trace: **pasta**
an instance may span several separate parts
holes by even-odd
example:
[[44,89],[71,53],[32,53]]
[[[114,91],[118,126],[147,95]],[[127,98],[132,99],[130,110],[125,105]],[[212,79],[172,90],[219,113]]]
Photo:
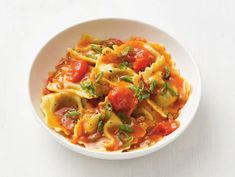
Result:
[[89,35],[85,34],[74,48],[68,48],[67,53],[59,62],[55,67],[56,70],[50,74],[43,90],[43,94],[41,100],[41,109],[44,114],[45,121],[49,127],[62,134],[73,143],[95,151],[112,151],[125,152],[148,147],[156,143],[174,131],[180,126],[180,122],[177,118],[181,109],[187,101],[191,90],[190,84],[181,76],[170,56],[163,45],[150,43],[146,39],[139,37],[133,37],[124,42],[118,39],[112,38],[105,40],[100,40]]

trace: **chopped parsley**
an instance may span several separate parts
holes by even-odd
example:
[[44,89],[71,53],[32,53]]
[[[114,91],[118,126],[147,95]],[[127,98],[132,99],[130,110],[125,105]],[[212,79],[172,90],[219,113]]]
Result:
[[130,146],[133,141],[134,137],[133,139],[133,136],[128,135],[127,133],[121,130],[119,130],[118,134],[118,138],[122,141],[123,145],[123,147],[125,147]]
[[103,131],[104,123],[102,120],[99,120],[98,124],[98,128],[97,128],[99,132],[102,132]]
[[126,124],[122,124],[119,126],[119,130],[129,133],[133,132],[133,129],[130,125]]
[[123,57],[124,56],[128,55],[128,54],[132,49],[133,51],[133,47],[132,46],[128,46],[124,48],[122,52]]
[[122,112],[118,112],[117,114],[118,116],[122,121],[123,122],[129,124],[130,123],[130,119]]
[[93,96],[96,95],[96,90],[94,86],[89,79],[80,83],[81,88],[86,91]]
[[96,52],[101,54],[103,49],[100,45],[94,44],[90,44],[92,50]]
[[126,142],[123,144],[123,148],[124,147],[130,146],[133,141],[134,137],[133,139],[133,136],[129,136],[125,138]]
[[122,76],[121,75],[120,79],[127,82],[132,83],[133,82],[131,77],[126,75]]
[[91,54],[86,54],[86,57],[94,59],[98,59],[97,58],[95,55]]
[[150,97],[150,94],[148,90],[144,89],[144,84],[142,80],[139,85],[140,86],[133,86],[135,85],[129,86],[129,90],[130,89],[134,91],[136,96],[137,96],[138,100],[139,100],[141,101]]
[[172,96],[177,96],[177,94],[173,88],[172,88],[168,82],[165,82],[161,91],[161,93],[163,93],[168,90],[170,92]]
[[80,113],[77,111],[75,110],[71,110],[64,114],[65,117],[69,117],[78,116]]
[[150,93],[153,93],[157,85],[157,81],[156,80],[152,80],[154,81],[151,81],[149,88]]
[[170,70],[168,66],[166,66],[164,67],[165,71],[165,72],[163,76],[163,79],[168,80],[170,76],[171,72],[170,74]]
[[125,68],[129,67],[129,63],[126,61],[125,61],[119,64],[119,66],[120,69],[127,69]]
[[151,94],[155,90],[157,83],[156,79],[155,81],[154,79],[150,84],[149,89],[145,89],[144,87],[144,83],[142,80],[139,84],[139,86],[134,86],[136,85],[129,86],[129,89],[133,90],[139,101],[141,101],[149,98]]

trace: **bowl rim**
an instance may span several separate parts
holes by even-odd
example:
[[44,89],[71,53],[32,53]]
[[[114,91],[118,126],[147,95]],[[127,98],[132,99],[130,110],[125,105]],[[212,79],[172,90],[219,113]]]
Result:
[[[35,118],[39,123],[43,127],[47,130],[48,134],[55,139],[55,140],[69,149],[77,153],[91,157],[98,158],[98,159],[117,160],[131,159],[134,158],[141,157],[159,150],[166,146],[175,140],[188,128],[195,116],[198,110],[201,99],[202,85],[200,72],[198,67],[192,55],[185,47],[182,43],[174,37],[170,33],[165,31],[154,25],[138,20],[131,19],[125,18],[93,18],[95,19],[84,20],[65,28],[56,34],[52,36],[49,40],[43,43],[40,49],[36,54],[31,62],[30,67],[28,72],[27,87],[27,91],[28,103]],[[91,150],[71,143],[66,138],[62,138],[60,134],[56,132],[47,126],[39,116],[36,111],[34,107],[32,99],[30,90],[31,76],[34,66],[39,55],[44,49],[51,41],[59,36],[66,31],[76,27],[83,24],[95,22],[99,22],[100,21],[123,21],[135,23],[157,29],[159,31],[164,34],[168,36],[180,45],[189,56],[195,70],[196,75],[198,80],[198,98],[196,104],[189,121],[187,125],[180,129],[177,134],[172,134],[168,135],[168,141],[160,141],[153,145],[146,148],[134,150],[129,152],[103,152]]]

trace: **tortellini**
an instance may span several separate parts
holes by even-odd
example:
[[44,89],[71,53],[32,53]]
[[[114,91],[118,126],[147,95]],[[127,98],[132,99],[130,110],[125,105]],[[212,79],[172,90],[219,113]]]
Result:
[[53,128],[57,131],[61,131],[65,133],[65,134],[69,134],[69,132],[61,125],[60,121],[56,115],[55,116],[55,111],[63,107],[75,107],[80,112],[84,111],[83,110],[80,97],[75,94],[67,92],[61,92],[59,93],[54,93],[46,95],[42,97],[41,108],[45,116],[45,120],[48,125],[49,126]]

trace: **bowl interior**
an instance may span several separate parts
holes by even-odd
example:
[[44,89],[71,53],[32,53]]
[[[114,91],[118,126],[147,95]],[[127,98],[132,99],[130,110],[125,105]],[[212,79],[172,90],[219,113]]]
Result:
[[[58,141],[74,151],[90,156],[105,159],[126,159],[141,156],[157,150],[169,143],[182,133],[192,120],[199,103],[201,91],[201,87],[200,76],[197,67],[189,53],[184,48],[182,45],[169,35],[155,27],[137,21],[118,19],[101,19],[85,22],[71,27],[60,33],[50,40],[41,50],[36,57],[32,66],[29,78],[29,93],[30,101],[32,105],[34,113],[36,113],[36,117],[42,124]],[[148,148],[125,153],[108,153],[91,151],[76,145],[73,145],[62,136],[47,127],[43,120],[43,115],[40,109],[41,91],[45,80],[46,80],[49,71],[53,71],[55,65],[62,56],[64,56],[68,47],[73,47],[78,41],[80,37],[85,32],[101,39],[112,37],[123,39],[127,39],[131,36],[140,36],[145,38],[152,42],[162,43],[171,54],[174,61],[179,69],[182,76],[188,80],[192,86],[192,92],[187,103],[181,111],[179,118],[181,125],[178,129],[168,136],[166,136],[163,140]]]

